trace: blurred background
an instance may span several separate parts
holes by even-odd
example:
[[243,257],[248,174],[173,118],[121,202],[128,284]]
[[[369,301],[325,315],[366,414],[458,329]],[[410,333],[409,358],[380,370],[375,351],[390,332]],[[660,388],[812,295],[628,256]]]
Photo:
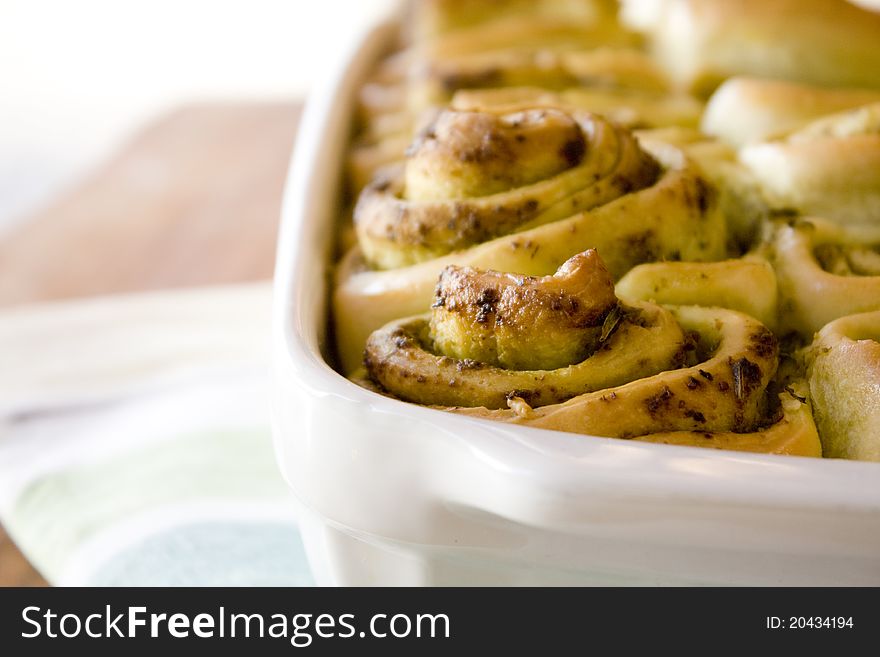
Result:
[[392,0],[169,0],[115,2],[111,0],[0,0],[0,68],[3,86],[0,103],[0,231],[23,218],[83,176],[86,171],[107,158],[147,122],[178,107],[195,102],[241,100],[275,101],[302,98],[321,73],[323,62],[341,48],[370,16],[392,4]]

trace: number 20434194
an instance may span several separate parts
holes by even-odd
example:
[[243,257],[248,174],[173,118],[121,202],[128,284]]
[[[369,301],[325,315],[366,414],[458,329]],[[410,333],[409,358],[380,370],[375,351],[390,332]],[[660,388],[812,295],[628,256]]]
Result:
[[854,625],[853,617],[835,616],[793,616],[787,617],[767,616],[765,625],[767,629],[852,629]]

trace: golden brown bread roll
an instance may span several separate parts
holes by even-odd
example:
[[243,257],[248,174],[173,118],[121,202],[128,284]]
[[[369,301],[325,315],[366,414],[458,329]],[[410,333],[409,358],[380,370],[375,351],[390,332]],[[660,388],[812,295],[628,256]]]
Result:
[[880,362],[880,311],[843,317],[822,328],[808,353],[810,393],[813,399],[815,417],[825,457],[880,461]]
[[724,82],[709,99],[700,128],[707,134],[716,136],[735,147],[739,148],[749,143],[763,141],[788,134],[824,116],[870,104],[880,102],[880,90],[866,89],[827,87],[763,78],[735,77]]
[[489,363],[505,369],[558,368],[580,361],[588,353],[594,352],[603,338],[603,326],[609,315],[619,309],[609,271],[593,249],[568,259],[552,277],[529,277],[451,266],[442,271],[435,294],[430,329],[433,343],[438,350],[451,357]]
[[498,237],[542,225],[609,202],[627,192],[652,185],[660,169],[628,133],[595,116],[581,112],[571,113],[553,109],[539,108],[509,113],[444,111],[420,133],[408,151],[406,164],[379,177],[361,193],[354,216],[359,242],[367,261],[377,268],[388,269],[418,263]]
[[450,268],[442,276],[431,315],[395,321],[373,333],[367,343],[365,362],[369,378],[389,395],[417,403],[444,407],[451,412],[525,425],[601,436],[630,438],[768,452],[816,455],[818,442],[808,411],[783,400],[776,417],[770,419],[766,391],[776,372],[778,352],[775,337],[760,322],[743,314],[717,308],[673,307],[667,310],[646,302],[618,303],[610,290],[611,279],[595,252],[589,251],[572,257],[555,275],[538,279],[469,269]]
[[[406,171],[400,171],[369,186],[362,195],[356,216],[360,248],[353,250],[340,262],[333,299],[338,349],[346,372],[358,367],[366,336],[392,319],[419,314],[430,304],[439,273],[450,264],[536,276],[550,275],[572,255],[590,248],[598,249],[615,280],[638,263],[661,259],[701,261],[722,259],[726,253],[726,230],[714,189],[679,149],[660,143],[641,148],[628,132],[596,116],[558,111],[539,110],[528,123],[542,134],[541,143],[555,143],[566,152],[558,160],[559,147],[533,158],[527,142],[520,143],[510,115],[486,113],[487,125],[501,125],[498,132],[463,129],[486,123],[471,113],[457,113],[443,130],[435,130],[433,139],[421,140],[412,152],[417,165],[411,176],[420,200],[408,200]],[[370,260],[386,271],[370,270]]]
[[651,304],[620,305],[614,295],[612,278],[594,250],[571,257],[553,277],[528,277],[451,266],[442,272],[430,315],[396,321],[374,332],[366,343],[365,360],[367,372],[374,381],[399,398],[426,404],[504,408],[511,397],[526,399],[535,406],[557,403],[583,393],[613,386],[675,367],[682,362],[686,338],[669,312]]
[[747,146],[740,151],[740,159],[751,172],[771,208],[826,218],[845,225],[880,224],[880,102],[819,119],[782,139]]
[[545,0],[538,2],[531,0],[494,0],[490,2],[483,0],[416,0],[408,3],[405,24],[412,40],[418,43],[434,39],[440,36],[470,28],[481,27],[487,32],[500,31],[497,24],[510,19],[538,24],[548,21],[587,25],[601,23],[614,19],[617,9],[615,0]]
[[[351,191],[360,193],[350,236],[357,238],[336,268],[332,305],[340,368],[365,387],[409,401],[479,418],[639,441],[819,457],[823,449],[812,413],[816,410],[827,455],[872,459],[872,444],[839,411],[854,412],[853,398],[871,413],[872,341],[845,336],[857,344],[798,351],[826,321],[880,307],[880,144],[880,16],[839,0],[630,0],[656,57],[644,52],[640,38],[616,22],[613,3],[573,0],[480,2],[476,0],[425,0],[412,4],[404,49],[385,60],[361,94],[350,166]],[[732,74],[709,101],[701,122],[702,98]],[[784,342],[781,355],[769,326]]]
[[[680,94],[673,100],[663,98],[669,87],[665,74],[639,50],[639,36],[620,27],[614,16],[615,2],[578,1],[560,2],[439,2],[429,1],[413,3],[414,15],[409,24],[434,24],[437,28],[414,30],[424,36],[415,39],[407,48],[388,57],[360,92],[358,135],[349,165],[353,192],[361,190],[380,166],[402,159],[405,146],[422,123],[420,118],[427,109],[448,104],[458,90],[530,86],[550,90],[582,89],[593,92],[602,103],[592,111],[623,105],[662,120],[666,113],[677,121],[683,113],[692,124],[696,121],[695,101]],[[640,117],[624,114],[632,125]],[[608,92],[612,98],[604,99],[601,92]],[[655,125],[653,120],[637,125]],[[654,110],[652,104],[663,105]]]
[[[625,51],[604,51],[599,54],[606,70],[591,75],[589,85],[574,81],[578,85],[555,91],[548,90],[548,80],[543,76],[531,81],[546,86],[506,86],[490,88],[464,89],[455,92],[448,104],[451,109],[466,111],[481,110],[511,112],[537,108],[552,108],[587,111],[601,115],[627,128],[650,128],[662,126],[697,127],[703,107],[702,103],[688,94],[670,92],[654,67],[641,54]],[[376,112],[353,146],[348,163],[349,178],[355,191],[363,189],[381,167],[403,160],[412,135],[420,130],[412,125],[423,127],[437,116],[434,111],[407,111],[383,115]],[[611,74],[615,62],[621,67],[626,61],[634,67],[641,66],[642,86],[622,87],[623,77],[617,73]],[[648,84],[651,79],[656,79],[656,85]]]
[[693,90],[707,94],[726,78],[737,75],[749,75],[837,86],[880,88],[880,15],[842,0],[628,0],[627,15],[642,14],[641,27],[648,30],[656,57],[680,83]]

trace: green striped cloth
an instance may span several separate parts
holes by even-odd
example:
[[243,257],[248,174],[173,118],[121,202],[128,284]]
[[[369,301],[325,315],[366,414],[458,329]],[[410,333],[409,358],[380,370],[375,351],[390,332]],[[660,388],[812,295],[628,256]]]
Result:
[[307,585],[313,583],[296,526],[295,505],[274,461],[268,421],[268,346],[270,291],[266,284],[49,304],[0,313],[0,521],[30,561],[54,585]]

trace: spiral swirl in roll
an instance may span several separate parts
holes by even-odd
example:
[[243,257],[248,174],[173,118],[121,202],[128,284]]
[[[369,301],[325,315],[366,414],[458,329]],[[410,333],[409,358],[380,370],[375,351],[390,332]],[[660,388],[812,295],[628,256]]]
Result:
[[[665,88],[661,79],[651,82],[655,73],[643,55],[627,51],[603,51],[600,56],[591,52],[593,73],[584,76],[592,81],[568,87],[550,84],[545,76],[535,76],[534,80],[519,80],[520,85],[527,83],[532,86],[502,86],[461,89],[450,95],[449,108],[462,111],[490,110],[507,113],[538,108],[563,108],[600,114],[627,128],[649,128],[661,126],[696,127],[703,105],[692,96]],[[403,85],[397,84],[386,87],[371,83],[364,91],[362,106],[368,103],[373,107],[363,111],[368,116],[349,157],[349,176],[356,191],[363,189],[381,167],[403,160],[411,134],[420,132],[419,127],[433,119],[433,109],[425,110],[432,102],[426,99],[408,108],[398,93]],[[394,110],[380,109],[381,103],[393,98],[400,105]],[[628,76],[633,79],[627,81],[622,69],[643,69]]]
[[535,276],[549,276],[572,255],[590,248],[598,249],[615,280],[636,264],[657,260],[713,261],[726,256],[726,223],[718,207],[716,190],[680,149],[658,142],[639,143],[630,132],[590,113],[538,107],[511,113],[446,110],[432,127],[415,141],[406,164],[379,178],[362,192],[354,216],[359,245],[340,262],[333,300],[339,351],[346,372],[357,367],[367,335],[392,319],[418,314],[430,305],[438,274],[449,264]]
[[776,371],[778,351],[774,335],[755,319],[734,311],[690,306],[670,309],[679,325],[695,339],[698,362],[692,366],[663,372],[636,380],[623,385],[581,395],[561,404],[538,408],[522,405],[509,410],[466,410],[466,414],[538,427],[601,436],[628,438],[661,432],[687,431],[728,432],[745,433],[757,429],[763,416],[766,389]]
[[595,115],[550,109],[536,109],[500,115],[489,112],[444,111],[417,138],[409,150],[406,166],[379,178],[361,193],[354,216],[359,243],[368,262],[379,269],[402,267],[436,257],[513,232],[544,224],[611,201],[627,191],[641,189],[654,183],[660,169],[653,159],[641,150],[633,138]]
[[423,124],[425,111],[453,104],[458,92],[482,94],[491,91],[505,92],[526,87],[546,92],[560,92],[574,106],[601,113],[632,127],[678,124],[696,125],[701,104],[685,94],[673,94],[666,76],[639,47],[640,37],[620,26],[609,7],[599,9],[596,2],[581,1],[560,3],[471,3],[437,7],[431,2],[416,2],[407,46],[385,60],[359,94],[358,135],[349,160],[350,177],[355,193],[365,186],[380,167],[403,159],[407,143]]
[[406,401],[442,407],[455,413],[543,428],[609,437],[634,438],[658,434],[656,441],[711,445],[732,449],[817,455],[815,428],[799,407],[768,421],[768,388],[776,373],[778,354],[776,340],[768,328],[747,315],[718,308],[662,307],[646,302],[621,302],[613,295],[611,278],[594,251],[588,251],[570,258],[553,276],[537,278],[451,267],[442,273],[431,314],[395,321],[373,333],[367,343],[365,363],[368,376],[386,392]]
[[682,361],[686,339],[669,312],[650,304],[620,305],[614,295],[612,278],[594,250],[570,258],[553,276],[536,278],[451,266],[442,271],[431,314],[393,322],[371,334],[365,350],[365,362],[370,378],[397,397],[424,404],[502,408],[515,396],[537,406],[560,402],[590,390],[601,389],[673,367]]
[[333,283],[331,328],[339,371],[376,392],[450,412],[521,425],[648,442],[785,454],[876,459],[877,403],[875,318],[880,301],[880,18],[843,0],[625,1],[620,23],[613,0],[500,0],[419,0],[408,5],[397,50],[383,60],[359,95]]

